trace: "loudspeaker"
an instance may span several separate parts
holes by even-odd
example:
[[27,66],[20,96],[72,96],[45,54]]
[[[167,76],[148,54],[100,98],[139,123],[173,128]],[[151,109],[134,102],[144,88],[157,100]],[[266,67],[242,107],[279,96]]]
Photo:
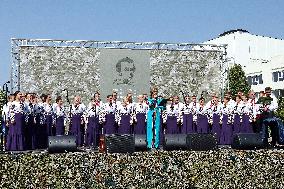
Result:
[[189,139],[188,135],[186,134],[166,134],[165,137],[164,146],[164,150],[186,150],[188,149]]
[[135,143],[135,151],[146,151],[147,149],[147,147],[146,134],[142,134],[138,135],[134,135]]
[[48,152],[51,153],[58,153],[69,152],[73,152],[77,151],[76,140],[76,136],[69,136],[63,135],[61,136],[48,136]]
[[215,134],[210,134],[212,133],[204,134],[194,133],[192,134],[188,134],[188,139],[189,143],[188,144],[188,150],[198,151],[202,151],[213,150],[217,148],[217,142],[218,144],[217,138]]
[[126,134],[121,135],[117,134],[113,134],[109,135],[105,135],[105,137],[106,151],[109,153],[132,153],[136,150],[135,149],[134,135]]
[[265,147],[262,139],[260,134],[258,133],[239,133],[234,135],[233,140],[231,147],[234,149],[250,150],[254,149],[258,149],[263,148]]

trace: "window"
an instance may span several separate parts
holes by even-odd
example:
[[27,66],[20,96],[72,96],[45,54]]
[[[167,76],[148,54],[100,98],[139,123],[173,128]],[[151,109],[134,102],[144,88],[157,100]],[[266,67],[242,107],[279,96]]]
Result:
[[262,74],[259,75],[249,76],[248,75],[247,80],[250,85],[254,85],[263,84]]
[[276,71],[272,73],[272,81],[275,82],[284,81],[284,70],[280,71]]

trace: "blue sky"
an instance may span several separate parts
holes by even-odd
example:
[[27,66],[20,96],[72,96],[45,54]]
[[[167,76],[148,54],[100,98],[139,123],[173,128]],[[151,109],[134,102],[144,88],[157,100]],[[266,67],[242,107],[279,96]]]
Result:
[[0,0],[0,85],[9,80],[10,74],[10,38],[76,39],[104,40],[109,41],[137,41],[141,42],[145,41],[166,42],[188,42],[199,43],[215,37],[227,30],[239,28],[245,29],[254,34],[274,37],[284,39],[284,1],[280,0],[146,0],[47,0]]

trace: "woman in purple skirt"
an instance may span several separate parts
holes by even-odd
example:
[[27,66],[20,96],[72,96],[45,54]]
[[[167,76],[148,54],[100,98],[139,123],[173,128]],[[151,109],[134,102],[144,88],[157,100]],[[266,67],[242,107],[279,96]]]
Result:
[[219,104],[219,100],[217,95],[214,93],[212,96],[212,100],[206,104],[206,108],[209,115],[209,123],[212,127],[211,128],[211,133],[216,135],[219,144],[220,140],[221,129],[220,122],[221,104]]
[[233,128],[232,121],[232,109],[230,105],[228,103],[230,99],[227,96],[226,98],[225,96],[224,101],[222,108],[222,125],[220,139],[220,144],[223,145],[231,145],[232,141]]
[[205,99],[202,96],[199,100],[199,104],[197,108],[197,133],[208,133],[209,128],[208,123],[207,111],[204,104]]
[[100,128],[99,119],[99,111],[101,104],[99,100],[95,98],[93,98],[88,107],[86,114],[86,121],[87,127],[85,141],[85,145],[88,146],[93,146],[98,147],[99,143],[99,137],[100,133],[99,132]]
[[26,108],[23,106],[25,106],[22,100],[22,93],[19,92],[21,91],[16,91],[14,95],[16,100],[11,103],[10,115],[11,123],[9,126],[9,131],[7,137],[6,149],[9,151],[20,151],[24,150],[24,132],[25,120],[25,116],[24,112]]
[[52,132],[53,126],[53,116],[54,116],[53,114],[54,110],[53,112],[53,107],[51,103],[51,96],[52,95],[48,94],[46,95],[45,96],[43,106],[45,124],[47,136],[52,136],[53,134],[53,130]]
[[24,129],[25,137],[25,150],[32,150],[36,149],[37,145],[37,133],[36,116],[35,111],[36,105],[34,102],[34,98],[33,94],[29,93],[25,95],[25,99],[24,103],[25,109],[25,125]]
[[163,123],[167,125],[166,126],[165,133],[168,134],[178,134],[179,132],[178,123],[179,117],[179,113],[178,106],[175,105],[174,102],[173,98],[170,98],[170,101],[167,102],[170,103],[166,106],[166,110],[164,110],[162,116],[163,114]]
[[238,95],[236,97],[236,102],[234,108],[234,113],[233,111],[234,115],[233,128],[233,134],[236,134],[241,132],[242,130],[241,125],[242,127],[241,122],[242,122],[243,106],[244,108],[242,101],[241,102],[241,97],[242,96]]
[[37,102],[37,98],[35,94],[33,95],[34,99],[33,101],[35,117],[36,129],[36,148],[38,149],[42,149],[47,148],[47,131],[45,123],[44,111],[43,102],[39,103]]
[[197,97],[196,95],[192,95],[192,99],[191,97],[192,102],[190,104],[191,113],[193,118],[193,122],[192,129],[193,133],[196,133],[197,129],[197,108],[199,105],[199,103],[197,101]]
[[79,96],[75,96],[74,101],[71,108],[71,124],[69,132],[70,135],[76,136],[76,142],[77,146],[83,146],[84,140],[84,130],[85,132],[84,125],[84,118],[83,116],[86,110],[86,109],[85,105],[81,103],[81,97]]
[[181,116],[182,114],[181,122],[182,124],[181,129],[181,133],[184,134],[194,133],[193,121],[192,108],[190,106],[190,97],[187,93],[184,97],[185,102],[184,103],[181,109]]
[[254,115],[253,108],[251,104],[252,103],[248,103],[247,98],[245,95],[243,98],[244,106],[242,118],[242,125],[241,127],[243,128],[242,133],[253,133],[253,128],[251,123],[252,123]]
[[138,98],[138,103],[135,103],[133,113],[134,113],[133,117],[134,121],[134,134],[146,134],[146,114],[148,109],[148,105],[144,102],[144,97],[143,95],[139,95]]
[[131,125],[133,124],[132,114],[131,107],[128,101],[128,99],[126,96],[123,100],[122,104],[119,106],[118,107],[116,113],[116,120],[118,124],[118,134],[130,134],[131,129]]
[[65,113],[63,103],[62,97],[60,96],[59,95],[56,99],[56,103],[54,104],[53,105],[53,124],[55,124],[55,132],[57,136],[60,135],[64,135],[65,131],[64,122],[66,116]]
[[214,105],[212,109],[212,128],[211,132],[216,135],[218,142],[219,143],[220,143],[221,131],[221,122],[220,124],[221,120],[221,112],[222,104],[218,102],[220,101],[218,99],[217,96],[214,102]]
[[113,134],[117,133],[115,114],[116,110],[116,104],[112,102],[113,98],[112,95],[108,95],[107,98],[107,103],[103,104],[101,109],[99,113],[99,123],[102,124],[103,128],[102,129],[103,134],[108,134],[106,135]]

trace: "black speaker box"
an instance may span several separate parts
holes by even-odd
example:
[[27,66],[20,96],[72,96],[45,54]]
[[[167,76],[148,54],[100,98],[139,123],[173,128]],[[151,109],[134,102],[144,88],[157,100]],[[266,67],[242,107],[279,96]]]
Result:
[[134,135],[135,143],[135,151],[146,151],[147,149],[147,147],[146,134],[142,134],[138,135]]
[[233,140],[231,147],[234,149],[246,150],[250,150],[263,148],[265,147],[262,139],[260,134],[258,133],[239,133],[234,135]]
[[48,152],[51,153],[58,153],[69,152],[73,152],[77,151],[76,140],[76,136],[69,136],[64,135],[60,136],[49,136],[48,139]]
[[175,150],[187,150],[188,148],[189,142],[189,138],[187,134],[166,134],[165,137],[164,146],[164,150],[170,150],[168,151]]
[[217,148],[217,142],[218,144],[217,138],[215,134],[207,133],[209,134],[202,134],[194,133],[192,134],[188,134],[189,139],[187,140],[189,141],[188,148],[189,150],[198,151],[202,151],[213,150]]
[[117,134],[113,134],[109,135],[105,135],[105,139],[106,149],[108,153],[132,153],[136,150],[135,149],[134,135],[126,134],[121,135]]

